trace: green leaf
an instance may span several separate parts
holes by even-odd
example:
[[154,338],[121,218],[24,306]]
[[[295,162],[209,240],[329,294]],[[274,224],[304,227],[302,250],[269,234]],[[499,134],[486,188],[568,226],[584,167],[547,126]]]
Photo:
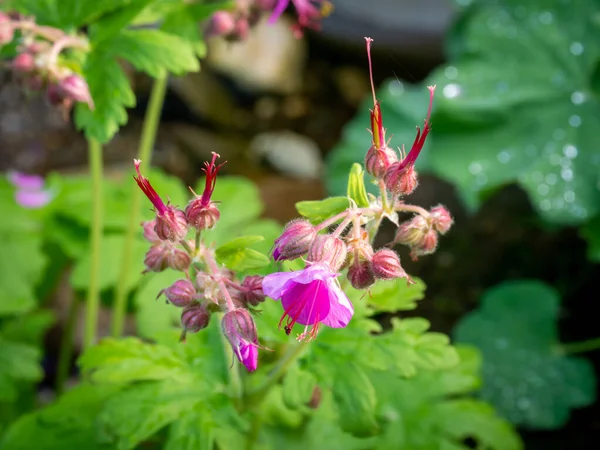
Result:
[[129,81],[118,63],[112,54],[103,49],[94,49],[88,56],[83,68],[83,74],[88,84],[95,107],[92,111],[86,104],[79,102],[75,108],[75,123],[78,130],[83,130],[87,139],[94,139],[102,143],[109,142],[121,126],[127,123],[128,117],[126,109],[135,106],[136,98],[130,86]]
[[558,338],[557,321],[559,309],[559,298],[554,290],[541,282],[533,281],[516,281],[501,284],[485,293],[479,308],[462,319],[453,332],[457,341],[471,343],[480,349],[484,357],[483,375],[484,385],[481,396],[492,403],[502,415],[513,423],[533,428],[551,429],[563,426],[568,420],[570,409],[590,405],[595,399],[595,378],[593,368],[589,362],[581,358],[567,357],[558,351]]
[[[100,260],[100,265],[99,278],[98,282],[101,289],[105,289],[110,288],[116,285],[120,275],[122,255],[125,242],[125,236],[121,235],[105,235],[103,239]],[[129,269],[130,273],[128,280],[127,290],[130,290],[137,286],[141,279],[141,274],[145,267],[143,263],[145,254],[150,245],[140,238],[134,242],[133,251],[132,264]],[[76,262],[70,281],[74,288],[84,290],[89,286],[89,277],[91,260],[91,256],[88,252],[84,257]]]
[[116,393],[121,388],[117,386],[103,385],[92,385],[82,384],[61,396],[57,402],[45,408],[23,416],[10,426],[0,443],[0,448],[14,450],[30,450],[32,443],[32,435],[36,441],[36,449],[43,450],[69,449],[108,450],[115,447],[101,442],[98,438],[96,428],[96,419],[107,398]]
[[152,29],[142,29],[138,30],[125,30],[103,45],[108,46],[112,55],[126,59],[138,69],[155,78],[163,75],[165,71],[178,75],[182,75],[188,72],[194,72],[199,70],[199,65],[194,48],[187,40],[160,30]]
[[290,408],[297,409],[307,405],[311,399],[315,388],[317,380],[313,374],[300,368],[296,363],[287,370],[282,386],[283,387],[282,396],[284,403]]
[[2,244],[0,248],[0,316],[26,312],[35,307],[36,303],[35,284],[40,280],[47,263],[46,258],[42,250],[42,237],[38,234],[16,233],[0,233]]
[[319,223],[343,211],[349,207],[349,201],[347,197],[331,197],[326,199],[317,201],[303,201],[296,203],[296,208],[301,215],[308,218],[312,223]]
[[241,236],[233,239],[226,243],[219,246],[216,250],[217,255],[225,256],[230,253],[235,252],[241,248],[245,248],[250,246],[255,243],[263,241],[264,237],[257,235],[250,235],[248,236]]
[[192,412],[188,412],[170,426],[168,438],[165,446],[165,450],[213,450],[215,440],[214,431],[216,424],[212,416],[212,412],[206,403],[200,403],[195,406]]
[[43,372],[39,364],[41,357],[41,352],[35,347],[31,345],[7,340],[0,336],[0,402],[10,402],[16,399],[18,392],[18,382],[35,382],[40,380],[43,376]]
[[587,253],[588,257],[591,261],[598,262],[600,261],[600,216],[597,216],[584,224],[580,231],[581,236],[586,240],[588,244]]
[[88,349],[79,359],[78,363],[81,369],[92,381],[102,383],[124,383],[143,380],[159,380],[168,379],[176,383],[186,382],[190,377],[190,368],[170,348],[161,345],[145,343],[136,338],[128,338],[120,339],[106,338],[97,345]]
[[27,344],[39,346],[42,342],[44,335],[55,322],[55,316],[52,310],[40,309],[25,315],[20,315],[8,321],[3,321],[0,327],[0,336],[8,340],[21,342]]
[[98,43],[113,36],[135,20],[136,17],[150,4],[155,2],[155,0],[131,0],[129,4],[121,8],[103,16],[102,18],[91,25],[89,33],[92,45],[98,45]]
[[239,248],[238,250],[226,252],[227,253],[216,253],[217,261],[222,264],[233,270],[242,272],[245,271],[264,267],[270,264],[270,259],[265,255],[255,250],[247,248]]
[[[387,312],[391,313],[404,310],[414,310],[417,306],[417,301],[423,299],[425,295],[425,284],[419,278],[413,278],[414,284],[409,285],[405,279],[397,279],[389,281],[379,281],[369,289],[369,293],[365,297],[365,291],[355,289],[350,286],[344,290],[355,305],[365,304],[364,313],[370,315]],[[359,307],[356,311],[360,311]]]
[[354,163],[350,171],[347,190],[347,196],[355,202],[358,207],[369,207],[369,202],[364,181],[364,169],[360,164]]

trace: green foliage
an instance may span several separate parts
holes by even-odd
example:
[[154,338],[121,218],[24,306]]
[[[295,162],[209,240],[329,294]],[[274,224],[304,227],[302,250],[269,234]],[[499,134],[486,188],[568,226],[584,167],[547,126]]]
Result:
[[235,271],[242,271],[242,272],[267,266],[270,262],[269,258],[264,254],[249,248],[253,244],[264,240],[264,237],[259,235],[237,237],[216,249],[215,255],[218,262]]
[[596,262],[600,262],[600,216],[596,216],[596,217],[586,223],[581,229],[581,236],[587,240],[588,244],[587,255],[590,260]]
[[348,197],[331,197],[323,200],[313,201],[303,201],[296,203],[296,208],[301,215],[309,219],[313,223],[319,223],[345,210],[349,205]]
[[[487,1],[472,1],[448,38],[449,63],[435,71],[417,90],[421,94],[415,97],[413,88],[403,90],[397,82],[388,83],[377,95],[382,101],[384,124],[394,135],[393,143],[410,142],[396,135],[421,123],[427,105],[425,85],[437,84],[431,143],[424,152],[428,157],[419,162],[421,167],[455,183],[466,202],[474,208],[489,191],[509,183],[517,183],[527,191],[534,206],[545,220],[565,224],[579,223],[599,212],[600,194],[598,187],[599,154],[596,148],[600,113],[596,89],[600,48],[597,41],[599,4],[593,1],[570,4],[559,0],[524,2],[515,0]],[[336,179],[330,187],[334,194],[342,192],[339,177],[352,163],[363,158],[367,148],[368,135],[363,131],[367,123],[367,105],[345,132],[344,141],[331,156],[329,170]]]
[[348,179],[347,196],[355,202],[358,207],[369,207],[369,201],[364,181],[364,170],[360,164],[356,163],[352,165]]
[[505,282],[485,293],[479,308],[462,319],[455,329],[456,341],[476,345],[484,356],[483,375],[484,383],[481,396],[492,403],[502,415],[513,423],[533,428],[553,429],[561,427],[568,419],[570,409],[590,405],[595,399],[595,378],[593,368],[589,362],[580,358],[568,357],[561,353],[558,340],[557,320],[559,309],[559,297],[553,289],[537,281]]

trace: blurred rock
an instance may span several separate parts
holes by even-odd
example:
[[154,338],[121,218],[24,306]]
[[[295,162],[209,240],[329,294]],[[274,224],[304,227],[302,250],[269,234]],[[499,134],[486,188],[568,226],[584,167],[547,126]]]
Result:
[[284,223],[298,217],[298,213],[295,208],[295,203],[300,201],[309,200],[318,200],[323,199],[326,195],[324,186],[321,182],[313,180],[298,180],[290,179],[282,176],[272,175],[256,180],[262,199],[265,205],[263,216]]
[[368,73],[366,63],[364,68],[350,67],[350,66],[338,68],[334,73],[334,78],[340,92],[347,103],[356,108],[360,106],[365,97],[371,93]]
[[229,76],[242,87],[251,91],[264,91],[282,94],[289,94],[298,91],[302,84],[302,79],[307,53],[305,40],[295,38],[290,28],[291,22],[283,17],[274,24],[267,24],[265,19],[261,20],[252,31],[245,41],[232,43],[220,38],[213,38],[208,40],[208,63],[216,70]]

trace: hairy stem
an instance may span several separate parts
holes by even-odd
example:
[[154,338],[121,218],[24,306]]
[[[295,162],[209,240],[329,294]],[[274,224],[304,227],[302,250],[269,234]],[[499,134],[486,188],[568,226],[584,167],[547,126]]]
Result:
[[411,212],[419,214],[427,218],[431,214],[427,210],[419,206],[406,204],[402,202],[397,202],[394,206],[395,211],[400,212]]
[[73,340],[75,325],[77,317],[78,305],[78,298],[73,298],[69,307],[68,315],[66,325],[64,329],[61,341],[55,386],[56,392],[59,396],[63,393],[65,383],[68,377],[73,355]]
[[[131,204],[121,262],[120,275],[117,283],[113,307],[113,314],[111,328],[111,334],[115,337],[119,337],[123,332],[126,312],[129,278],[135,240],[135,235],[139,225],[139,214],[142,192],[134,182],[132,184]],[[155,79],[151,92],[149,105],[145,115],[140,143],[138,151],[138,159],[142,161],[142,165],[150,163],[152,153],[155,142],[160,116],[165,97],[167,82],[167,74]]]
[[103,171],[102,148],[100,143],[92,139],[88,140],[89,148],[89,165],[92,184],[92,214],[90,236],[90,253],[91,257],[89,283],[86,302],[86,316],[84,338],[84,347],[87,348],[93,345],[97,337],[98,318],[100,297],[99,276],[103,227],[103,200],[102,183]]

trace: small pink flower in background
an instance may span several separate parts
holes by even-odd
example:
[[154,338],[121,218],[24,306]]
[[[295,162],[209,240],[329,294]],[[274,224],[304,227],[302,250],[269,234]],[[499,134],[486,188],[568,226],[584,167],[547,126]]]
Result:
[[8,179],[17,189],[15,193],[15,201],[21,206],[25,208],[34,209],[40,208],[46,205],[52,200],[53,196],[49,190],[44,189],[45,185],[45,182],[43,177],[36,175],[30,175],[15,171],[8,174]]
[[[298,271],[274,273],[263,277],[263,292],[268,296],[274,299],[281,299],[284,312],[280,322],[280,326],[285,321],[284,329],[288,335],[296,323],[305,325],[304,331],[298,336],[298,340],[312,339],[316,336],[320,323],[333,328],[343,328],[348,324],[354,313],[352,304],[340,287],[336,279],[338,274],[332,271],[326,264],[316,263]],[[309,326],[313,327],[309,332]]]
[[[333,7],[332,3],[326,0],[291,0],[296,10],[298,20],[296,25],[294,25],[293,30],[298,37],[302,37],[302,30],[308,28],[318,30],[320,29],[320,21],[330,13]],[[273,13],[269,19],[269,23],[273,24],[283,13],[289,5],[290,0],[277,0],[273,9]]]

